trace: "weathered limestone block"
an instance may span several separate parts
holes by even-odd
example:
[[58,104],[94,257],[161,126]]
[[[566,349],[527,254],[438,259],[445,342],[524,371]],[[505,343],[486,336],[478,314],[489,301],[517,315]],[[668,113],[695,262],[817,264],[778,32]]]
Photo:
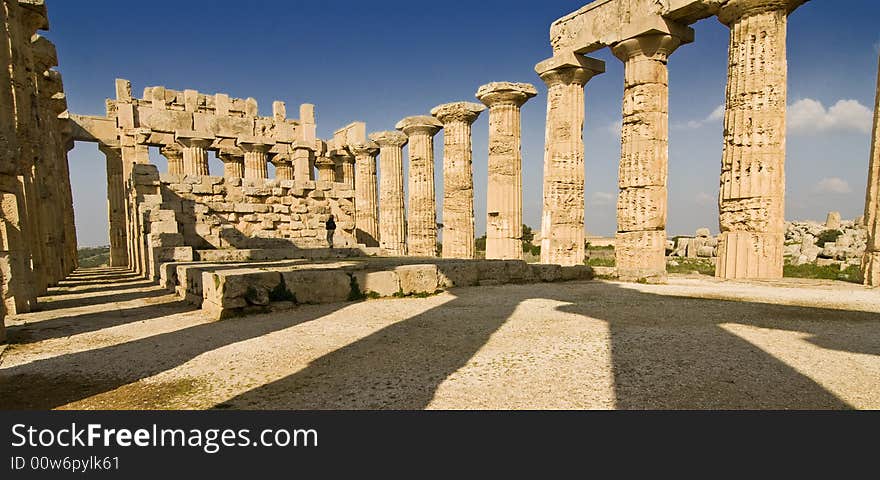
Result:
[[522,259],[522,168],[521,145],[521,106],[538,93],[532,84],[505,82],[495,82],[479,87],[476,97],[489,108],[489,145],[488,166],[486,259]]
[[452,261],[438,264],[439,278],[440,287],[444,288],[463,287],[478,285],[479,281],[479,271],[475,262],[467,261]]
[[336,164],[330,157],[318,157],[315,162],[315,166],[317,170],[317,181],[326,183],[322,188],[329,188],[329,185],[335,181],[335,172]]
[[864,284],[875,287],[880,286],[880,221],[877,220],[880,216],[880,67],[878,73],[876,104],[874,112],[874,124],[866,194],[866,201],[864,217],[864,223],[867,229],[866,250],[861,263],[861,270],[863,274]]
[[[665,249],[666,237],[665,230],[625,232],[616,235],[615,257],[626,259],[642,256],[638,261],[628,261],[625,265],[628,280],[641,280],[653,283],[664,282],[666,278],[665,269],[659,272],[654,266],[661,262],[665,262]],[[693,252],[696,257],[696,251],[691,243],[687,250],[689,256]]]
[[292,293],[297,303],[306,304],[317,304],[342,302],[346,301],[351,293],[351,278],[347,272],[332,270],[300,270],[283,273],[284,285],[288,291]]
[[584,231],[584,186],[585,182],[583,133],[584,117],[584,85],[594,76],[605,71],[604,62],[571,53],[555,57],[538,64],[536,70],[548,87],[548,99],[545,148],[542,229],[541,264],[575,265],[582,264],[585,256]]
[[841,227],[841,216],[839,212],[834,211],[828,213],[825,224],[825,228],[829,230],[839,230]]
[[400,283],[401,293],[405,295],[416,294],[432,294],[436,292],[440,286],[440,279],[437,265],[429,264],[423,265],[407,265],[396,267],[394,271],[397,273]]
[[407,136],[399,132],[387,131],[370,134],[369,138],[380,147],[380,179],[379,194],[382,200],[379,205],[379,214],[380,246],[387,254],[399,256],[406,255],[406,231],[404,201],[402,151],[408,140]]
[[[621,159],[619,167],[618,235],[645,232],[658,232],[665,238],[667,202],[668,148],[668,57],[682,42],[682,38],[666,34],[653,34],[639,36],[620,42],[613,47],[613,52],[625,65]],[[618,279],[637,280],[649,277],[660,282],[666,276],[665,243],[647,242],[626,242],[630,248],[640,246],[653,248],[657,251],[615,250]]]
[[444,181],[442,258],[475,258],[475,242],[472,151],[471,125],[486,107],[472,102],[456,102],[438,106],[431,110],[431,114],[443,124],[444,132],[444,144],[443,177]]
[[804,0],[730,0],[719,11],[719,20],[730,28],[730,38],[727,97],[724,125],[725,136],[721,175],[720,218],[721,236],[716,276],[723,278],[782,278],[783,263],[785,172],[786,97],[787,93],[786,33],[788,13]]
[[394,271],[380,271],[374,272],[362,271],[358,271],[353,273],[354,278],[356,281],[361,294],[369,296],[374,295],[381,297],[390,297],[400,292],[401,289],[398,274]]
[[371,247],[379,246],[379,209],[376,158],[379,152],[379,146],[374,142],[367,142],[362,144],[355,144],[350,147],[355,156],[356,176],[355,186],[356,206],[356,238],[358,243]]
[[402,131],[408,138],[409,146],[408,150],[409,156],[407,231],[407,251],[410,256],[436,257],[437,239],[436,207],[434,177],[434,157],[433,138],[442,128],[442,124],[435,118],[428,116],[406,117],[398,123],[395,128]]

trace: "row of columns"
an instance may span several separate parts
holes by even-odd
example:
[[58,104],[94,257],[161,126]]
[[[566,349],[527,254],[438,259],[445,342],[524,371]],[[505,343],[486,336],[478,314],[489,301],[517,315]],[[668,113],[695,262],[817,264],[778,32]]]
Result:
[[[371,133],[369,144],[354,147],[358,172],[356,187],[358,231],[366,238],[378,238],[380,246],[390,255],[437,256],[437,235],[433,138],[442,128],[444,132],[443,185],[443,243],[440,255],[444,258],[475,258],[474,198],[472,150],[472,124],[488,106],[490,111],[488,208],[487,259],[522,259],[522,184],[520,107],[529,99],[538,94],[533,85],[507,82],[497,82],[480,87],[476,97],[483,103],[455,102],[438,106],[431,110],[431,116],[406,117],[396,125],[397,130]],[[404,207],[403,148],[409,144],[408,209]],[[379,157],[380,184],[377,195],[370,186],[375,184],[377,153]],[[377,196],[382,201],[376,206]]]
[[[786,74],[786,17],[802,0],[730,0],[719,12],[719,20],[730,28],[729,72],[724,125],[724,146],[719,197],[721,238],[716,276],[724,278],[778,278],[782,276],[784,221]],[[619,276],[625,280],[665,280],[668,152],[668,57],[680,44],[692,41],[693,32],[688,27],[669,25],[673,33],[648,33],[612,45],[612,51],[625,65],[625,76],[617,217],[616,263]],[[548,88],[541,262],[573,266],[584,262],[584,160],[583,156],[584,86],[592,77],[604,71],[603,62],[572,53],[563,53],[537,65],[536,70]]]

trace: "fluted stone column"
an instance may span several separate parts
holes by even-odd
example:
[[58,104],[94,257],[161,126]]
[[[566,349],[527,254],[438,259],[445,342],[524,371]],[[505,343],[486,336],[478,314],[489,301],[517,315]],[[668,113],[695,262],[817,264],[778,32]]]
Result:
[[539,63],[535,69],[548,88],[544,172],[541,263],[569,266],[583,264],[585,258],[584,229],[584,215],[585,209],[584,188],[585,184],[583,135],[584,117],[584,86],[594,76],[604,72],[604,62],[572,53],[568,53]]
[[442,257],[470,259],[475,258],[474,193],[472,157],[472,124],[485,109],[484,105],[468,102],[456,102],[438,106],[431,110],[431,114],[443,124],[444,134],[443,178],[444,184]]
[[208,157],[207,150],[213,142],[213,138],[192,132],[184,134],[177,133],[177,141],[183,148],[183,153],[184,173],[188,175],[194,175],[205,176],[209,175]]
[[275,168],[275,180],[294,180],[294,174],[293,165],[290,156],[287,154],[277,154],[272,157],[271,162]]
[[408,186],[407,247],[408,256],[430,257],[436,256],[437,238],[433,137],[441,130],[442,124],[431,116],[415,116],[403,119],[395,127],[408,136],[409,167]]
[[730,38],[726,110],[724,122],[724,143],[720,187],[720,239],[716,277],[729,279],[742,278],[781,278],[783,273],[786,127],[787,72],[786,53],[787,13],[804,0],[731,0],[720,11],[719,20],[730,28]]
[[244,178],[244,155],[238,152],[221,151],[218,156],[224,166],[224,178],[228,180],[239,179]]
[[[648,280],[653,283],[666,282],[666,236],[668,157],[668,57],[682,42],[681,37],[664,34],[650,34],[626,40],[615,45],[612,52],[624,63],[625,72],[621,142],[621,158],[619,166],[619,193],[617,207],[617,229],[615,249],[616,268],[619,279],[631,281]],[[685,30],[686,40],[692,38],[690,30]]]
[[244,179],[268,179],[268,153],[275,142],[270,139],[266,139],[257,137],[240,137],[237,141],[238,146],[244,153]]
[[356,234],[357,242],[371,247],[379,245],[379,215],[377,183],[376,157],[379,151],[378,144],[371,142],[350,147],[355,157],[355,168],[356,176],[355,187],[356,209]]
[[336,181],[336,164],[330,157],[321,156],[316,159],[315,164],[317,171],[317,181],[332,183]]
[[345,149],[337,149],[332,152],[332,157],[335,164],[335,180],[336,182],[345,184],[348,188],[353,189],[355,188],[355,157]]
[[537,95],[537,91],[533,85],[524,83],[495,82],[479,87],[476,97],[489,107],[489,143],[488,166],[486,259],[522,259],[522,168],[521,145],[521,106],[529,99]]
[[866,249],[861,266],[865,285],[876,287],[880,285],[880,70],[878,70],[878,76],[876,100],[874,112],[874,119],[873,136],[866,194],[866,203],[864,217],[868,233]]
[[379,146],[380,152],[379,164],[380,176],[379,230],[380,246],[388,255],[402,256],[407,254],[403,179],[403,147],[408,143],[407,135],[392,130],[370,134],[369,138]]
[[110,267],[122,267],[128,265],[128,257],[125,204],[126,194],[122,176],[123,168],[121,148],[99,144],[99,150],[105,154],[107,170],[107,185],[110,255]]
[[166,158],[168,166],[167,172],[172,175],[184,175],[185,173],[183,154],[183,149],[177,144],[171,144],[160,148],[160,154]]

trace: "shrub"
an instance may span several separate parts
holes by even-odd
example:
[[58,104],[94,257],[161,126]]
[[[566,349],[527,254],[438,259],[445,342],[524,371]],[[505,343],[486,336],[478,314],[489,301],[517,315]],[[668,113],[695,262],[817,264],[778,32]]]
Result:
[[839,237],[844,233],[839,230],[825,230],[818,235],[816,239],[816,246],[820,247],[820,248],[824,247],[825,243],[832,242],[836,242]]

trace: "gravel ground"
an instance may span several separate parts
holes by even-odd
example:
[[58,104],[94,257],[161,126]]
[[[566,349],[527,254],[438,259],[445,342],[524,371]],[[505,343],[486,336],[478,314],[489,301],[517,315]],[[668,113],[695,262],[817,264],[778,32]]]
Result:
[[10,344],[0,355],[0,409],[194,409],[217,408],[276,409],[822,409],[880,408],[880,293],[855,285],[829,281],[719,282],[709,277],[673,276],[668,285],[634,285],[603,281],[465,288],[423,299],[398,299],[301,307],[290,311],[215,322],[165,292],[117,271],[82,273],[43,301],[44,311],[7,319]]

